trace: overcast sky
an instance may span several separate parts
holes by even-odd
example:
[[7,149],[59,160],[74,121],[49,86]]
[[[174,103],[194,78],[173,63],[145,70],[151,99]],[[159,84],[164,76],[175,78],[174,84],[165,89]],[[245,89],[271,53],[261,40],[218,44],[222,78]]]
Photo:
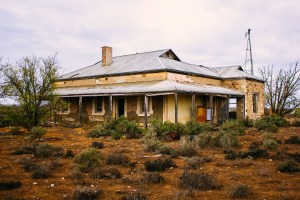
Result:
[[286,66],[290,63],[295,62],[300,56],[300,8],[299,0],[272,1],[254,0],[238,0],[234,1],[226,0],[134,0],[72,0],[0,0],[0,56],[4,61],[8,60],[12,62],[24,56],[29,56],[34,54],[38,56],[46,56],[56,54],[64,73],[90,65],[101,60],[101,46],[107,45],[113,47],[113,56],[163,49],[172,49],[182,61],[209,66],[237,65],[244,65],[246,44],[245,34],[248,28],[252,29],[251,36],[254,64],[256,68],[264,65],[273,64],[277,67]]

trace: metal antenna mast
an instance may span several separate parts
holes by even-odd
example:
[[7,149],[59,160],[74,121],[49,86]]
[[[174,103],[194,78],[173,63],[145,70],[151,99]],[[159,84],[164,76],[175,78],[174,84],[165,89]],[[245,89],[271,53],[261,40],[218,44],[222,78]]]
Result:
[[[254,75],[253,66],[252,51],[251,46],[250,33],[251,29],[248,29],[248,30],[245,35],[245,37],[248,37],[247,42],[246,54],[245,63],[245,72],[246,70],[246,66],[247,62],[251,61],[250,62],[251,66],[251,74]],[[250,55],[250,56],[249,60],[248,58],[248,51]]]

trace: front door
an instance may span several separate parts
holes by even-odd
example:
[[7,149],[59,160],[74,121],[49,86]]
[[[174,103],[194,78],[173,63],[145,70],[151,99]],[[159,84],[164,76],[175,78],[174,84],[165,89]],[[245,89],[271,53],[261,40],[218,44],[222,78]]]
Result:
[[196,116],[197,122],[206,122],[206,107],[202,106],[197,106],[197,118]]
[[118,112],[118,117],[124,116],[125,114],[125,102],[124,97],[119,97],[117,101],[117,105],[118,109],[117,112],[118,110],[117,114]]

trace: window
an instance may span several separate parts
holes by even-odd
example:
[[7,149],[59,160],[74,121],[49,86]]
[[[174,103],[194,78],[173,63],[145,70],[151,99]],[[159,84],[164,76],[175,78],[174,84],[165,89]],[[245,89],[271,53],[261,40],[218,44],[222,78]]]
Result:
[[258,93],[253,93],[252,99],[253,103],[253,112],[256,113],[258,112]]
[[[137,112],[138,116],[143,116],[145,114],[144,103],[145,105],[145,100],[144,96],[140,97],[139,96],[137,103]],[[152,97],[148,97],[148,108],[147,115],[150,116],[150,114],[153,114],[152,105]]]
[[93,113],[91,114],[96,115],[103,115],[105,111],[104,110],[104,97],[100,96],[96,97],[94,97],[93,104]]

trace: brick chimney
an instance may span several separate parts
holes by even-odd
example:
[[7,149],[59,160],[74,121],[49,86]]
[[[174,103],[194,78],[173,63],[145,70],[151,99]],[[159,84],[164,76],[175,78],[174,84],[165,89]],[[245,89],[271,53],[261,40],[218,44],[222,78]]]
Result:
[[102,49],[102,66],[108,66],[112,64],[112,48],[107,46],[103,46]]

